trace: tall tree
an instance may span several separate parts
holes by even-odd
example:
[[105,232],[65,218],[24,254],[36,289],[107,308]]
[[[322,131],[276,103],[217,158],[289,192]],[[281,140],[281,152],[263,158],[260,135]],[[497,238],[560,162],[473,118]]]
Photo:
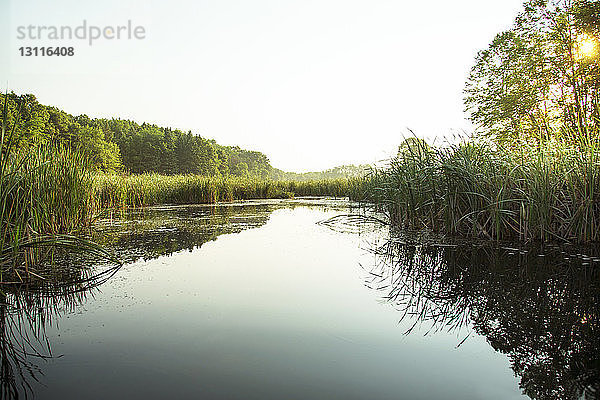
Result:
[[465,88],[465,105],[472,121],[486,134],[492,134],[502,140],[524,135],[544,139],[559,133],[573,133],[587,135],[597,134],[600,123],[598,119],[599,102],[598,67],[600,59],[599,15],[600,7],[597,0],[529,0],[524,5],[524,11],[519,14],[512,28],[497,35],[487,49],[479,51]]

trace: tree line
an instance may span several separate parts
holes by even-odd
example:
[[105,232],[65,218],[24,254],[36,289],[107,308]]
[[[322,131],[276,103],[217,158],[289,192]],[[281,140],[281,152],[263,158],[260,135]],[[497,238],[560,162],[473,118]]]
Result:
[[292,172],[279,172],[278,174],[280,178],[285,180],[306,181],[328,179],[357,178],[365,176],[371,171],[372,167],[366,164],[362,164],[358,165],[345,165],[339,166],[322,171],[316,171],[300,173]]
[[267,157],[261,152],[242,149],[236,146],[223,146],[210,139],[179,130],[146,123],[140,124],[130,120],[114,119],[95,119],[84,115],[74,116],[54,107],[40,104],[33,94],[18,95],[12,92],[4,95],[0,94],[0,100],[4,101],[5,96],[8,101],[7,126],[16,126],[12,135],[7,134],[2,146],[6,147],[10,144],[18,148],[24,149],[38,145],[61,145],[80,150],[96,169],[108,172],[127,172],[136,173],[155,172],[165,174],[194,174],[210,176],[234,176],[264,178],[279,178],[284,173],[272,167]]

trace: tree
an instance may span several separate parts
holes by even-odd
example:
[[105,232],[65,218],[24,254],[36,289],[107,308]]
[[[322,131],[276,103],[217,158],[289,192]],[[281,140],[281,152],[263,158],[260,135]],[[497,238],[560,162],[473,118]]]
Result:
[[524,11],[518,15],[512,28],[497,35],[487,49],[479,51],[465,87],[465,105],[471,119],[484,134],[491,134],[502,140],[511,139],[517,136],[524,136],[546,139],[559,133],[597,134],[600,123],[598,118],[599,92],[598,66],[600,59],[599,15],[600,7],[597,0],[529,0],[524,5]]
[[11,93],[4,95],[0,94],[0,101],[6,96],[8,102],[7,125],[16,125],[15,134],[10,143],[23,148],[36,145],[58,144],[78,150],[88,158],[92,166],[100,170],[113,171],[123,168],[134,173],[155,172],[165,174],[201,174],[207,176],[225,176],[229,174],[266,178],[273,176],[275,171],[263,153],[245,150],[238,147],[222,146],[211,140],[187,132],[146,123],[139,124],[133,121],[114,119],[94,119],[85,115],[73,116],[57,108],[41,105],[32,94],[19,95]]
[[234,170],[234,174],[237,176],[244,177],[248,176],[248,165],[244,162],[240,162],[238,163],[237,163]]

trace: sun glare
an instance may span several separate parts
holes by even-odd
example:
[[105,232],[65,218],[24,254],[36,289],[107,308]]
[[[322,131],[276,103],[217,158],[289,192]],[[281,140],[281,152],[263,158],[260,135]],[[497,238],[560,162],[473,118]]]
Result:
[[599,47],[597,42],[594,37],[585,36],[578,40],[577,51],[578,58],[592,58],[598,55]]

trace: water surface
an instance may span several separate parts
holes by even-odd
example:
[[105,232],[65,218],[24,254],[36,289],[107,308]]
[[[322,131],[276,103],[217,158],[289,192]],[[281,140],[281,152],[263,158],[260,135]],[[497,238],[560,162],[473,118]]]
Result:
[[[41,344],[34,348],[51,351],[52,358],[27,357],[27,364],[40,369],[23,375],[31,385],[30,394],[43,399],[85,398],[322,399],[525,399],[524,390],[543,399],[554,387],[554,394],[568,399],[565,381],[551,365],[527,363],[536,357],[556,357],[535,346],[557,332],[571,329],[562,340],[574,345],[565,350],[587,352],[590,364],[581,368],[593,374],[598,331],[572,330],[577,323],[593,330],[599,325],[593,301],[597,287],[592,285],[589,293],[578,293],[589,302],[539,304],[533,286],[500,278],[512,264],[503,263],[505,270],[485,270],[468,256],[437,247],[435,251],[396,240],[391,244],[376,227],[354,230],[336,229],[316,222],[351,212],[344,201],[316,199],[248,202],[210,206],[160,207],[139,210],[100,221],[95,234],[127,263],[100,287],[87,289],[50,307],[46,318],[32,325]],[[558,328],[539,326],[540,319],[557,325],[559,318],[547,318],[543,311],[561,304],[561,314],[577,306],[577,322],[565,318]],[[537,312],[540,316],[524,324],[523,313]],[[465,265],[477,265],[477,272],[464,273]],[[525,365],[541,368],[536,377]],[[572,285],[561,289],[573,291],[579,285],[572,279]],[[554,375],[554,381],[542,379],[544,372]],[[591,386],[585,382],[568,390]],[[547,273],[540,281],[553,280]],[[529,374],[524,385],[524,371]]]

